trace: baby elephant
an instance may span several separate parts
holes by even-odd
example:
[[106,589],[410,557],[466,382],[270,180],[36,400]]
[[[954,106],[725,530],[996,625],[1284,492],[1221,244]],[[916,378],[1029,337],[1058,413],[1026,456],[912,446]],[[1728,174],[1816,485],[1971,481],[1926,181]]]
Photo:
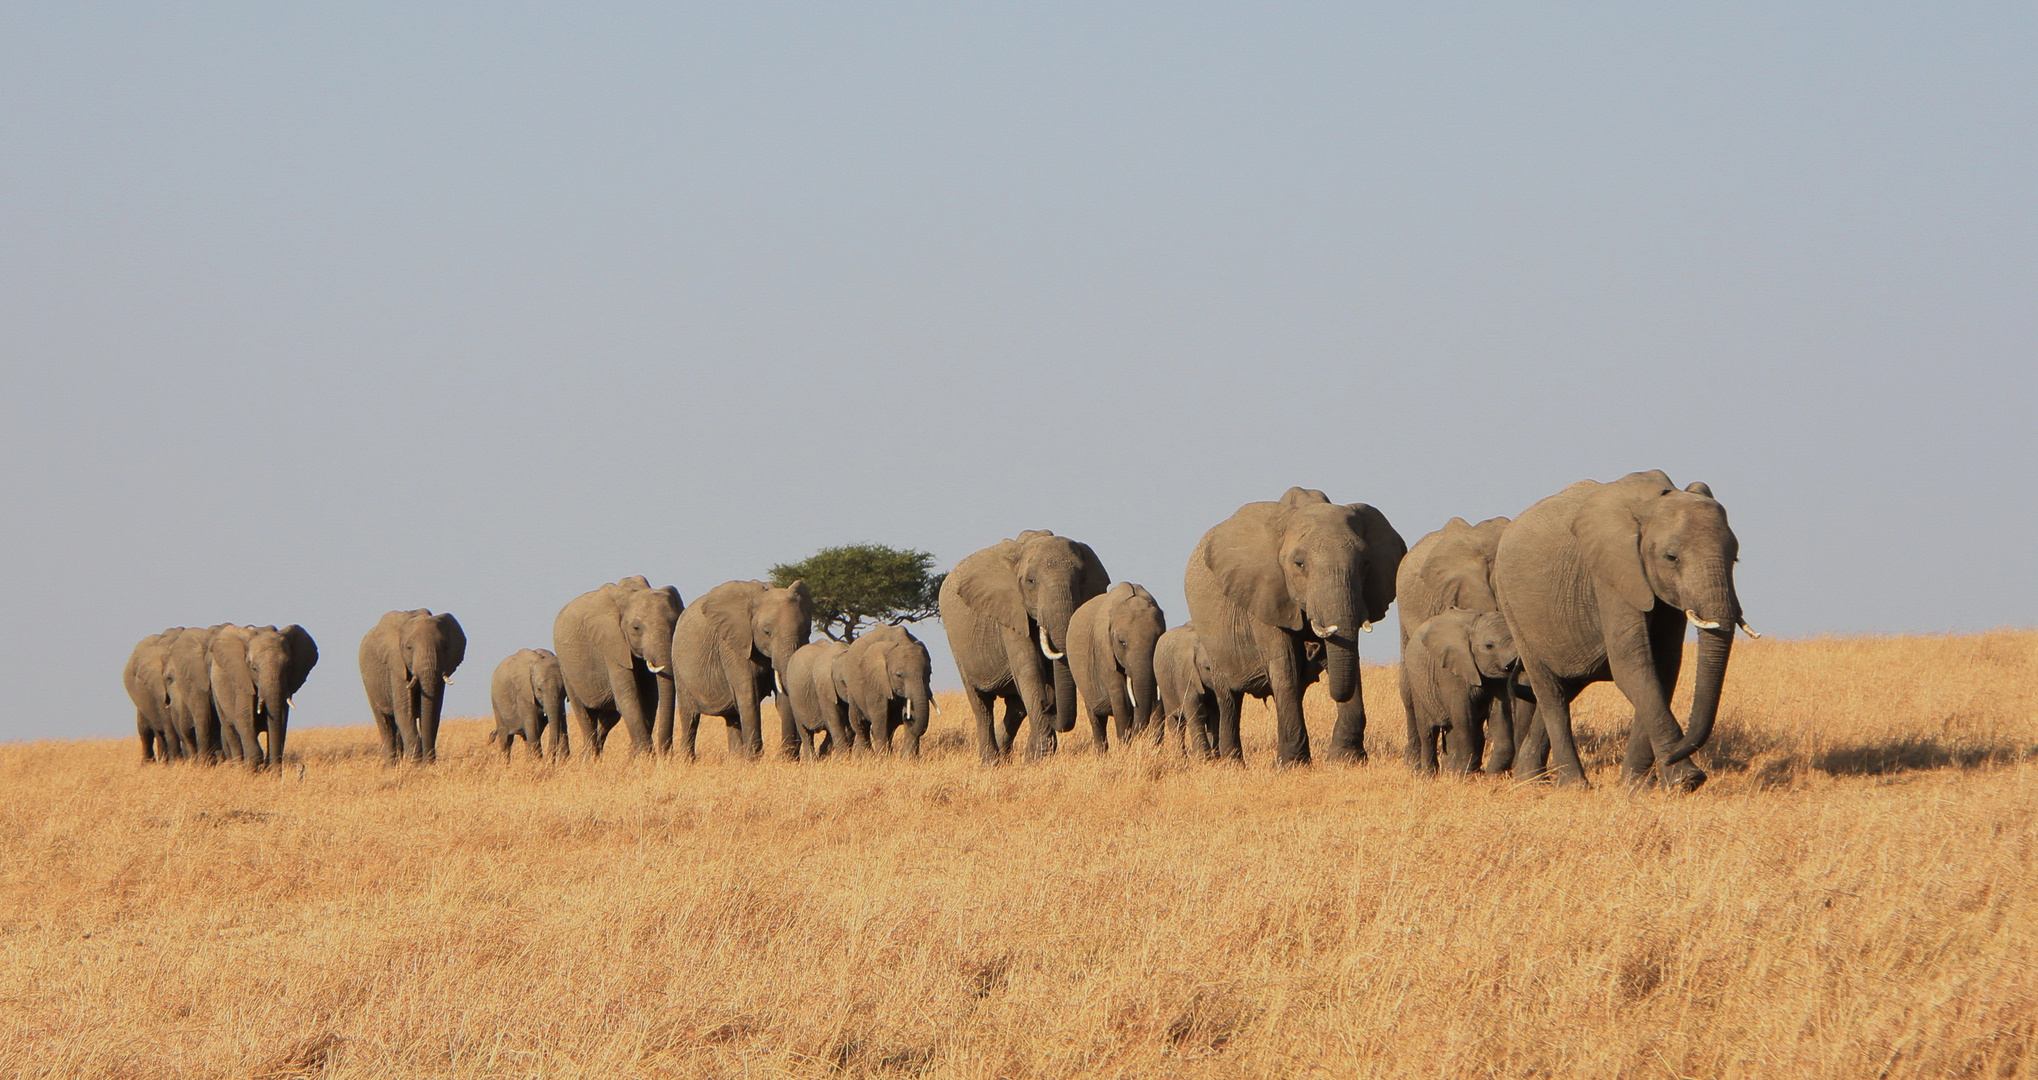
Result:
[[809,760],[821,758],[836,750],[848,754],[854,741],[848,722],[848,705],[838,690],[835,667],[848,648],[839,641],[825,639],[806,644],[794,652],[784,676],[785,692],[784,699],[791,709],[791,716],[781,716],[782,733],[787,746],[796,748],[786,754]]
[[847,646],[833,666],[838,697],[846,705],[846,718],[858,745],[891,753],[895,731],[902,735],[900,751],[905,757],[917,757],[932,714],[931,659],[923,643],[903,627],[883,624],[867,631]]
[[1508,690],[1519,661],[1505,617],[1496,612],[1475,612],[1452,607],[1421,624],[1411,634],[1403,652],[1401,674],[1410,691],[1408,762],[1412,768],[1425,773],[1438,772],[1439,742],[1450,732],[1448,751],[1451,769],[1462,773],[1477,771],[1484,755],[1484,721],[1494,702],[1504,700],[1506,733],[1495,733],[1512,744],[1513,699]]
[[1167,630],[1159,639],[1155,647],[1153,660],[1162,715],[1154,722],[1156,741],[1163,733],[1163,727],[1172,728],[1178,749],[1185,754],[1206,757],[1214,756],[1215,746],[1216,696],[1210,685],[1214,676],[1208,656],[1199,643],[1193,622]]
[[565,682],[557,656],[547,649],[524,649],[504,659],[492,673],[491,698],[497,728],[488,736],[491,746],[499,746],[508,762],[516,736],[524,737],[530,755],[543,758],[543,732],[551,727],[555,752],[565,742],[566,695]]

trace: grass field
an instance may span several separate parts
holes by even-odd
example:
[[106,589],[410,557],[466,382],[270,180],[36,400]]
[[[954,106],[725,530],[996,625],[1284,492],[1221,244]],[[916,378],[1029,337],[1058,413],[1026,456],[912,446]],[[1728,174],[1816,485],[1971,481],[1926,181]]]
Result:
[[[1048,763],[982,770],[962,738],[968,712],[949,694],[926,760],[725,764],[711,730],[699,765],[636,760],[501,763],[477,721],[448,724],[437,768],[384,768],[366,728],[294,731],[283,776],[139,764],[133,739],[0,746],[0,1073],[111,1077],[877,1077],[2024,1077],[2038,1075],[2038,632],[1970,636],[1744,642],[1736,648],[1718,738],[1700,758],[1714,780],[1694,796],[1630,795],[1617,785],[1625,704],[1607,687],[1587,694],[1578,722],[1596,790],[1521,789],[1490,779],[1417,781],[1403,772],[1393,669],[1366,668],[1373,764],[1270,771],[1271,717],[1249,707],[1244,771],[1143,752],[1094,756],[1078,734]],[[1312,730],[1328,734],[1328,703],[1311,697]]]

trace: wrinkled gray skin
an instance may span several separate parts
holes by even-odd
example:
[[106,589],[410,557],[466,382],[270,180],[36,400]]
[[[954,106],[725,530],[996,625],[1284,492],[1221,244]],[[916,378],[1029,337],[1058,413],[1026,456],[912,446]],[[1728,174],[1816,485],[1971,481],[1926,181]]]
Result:
[[489,736],[490,745],[501,748],[506,762],[510,759],[516,737],[523,737],[531,757],[543,758],[543,734],[550,727],[555,751],[562,742],[566,726],[566,690],[564,677],[555,653],[542,649],[522,649],[501,661],[491,675],[490,697],[496,726]]
[[[705,593],[681,614],[674,631],[672,651],[678,698],[677,717],[681,747],[687,759],[694,760],[700,716],[717,715],[726,721],[731,756],[755,759],[763,753],[761,707],[764,697],[772,695],[781,726],[781,755],[797,761],[804,742],[791,705],[785,699],[778,674],[788,670],[795,653],[810,640],[813,606],[804,581],[780,588],[752,580],[726,582]],[[675,734],[670,726],[659,728],[658,749],[669,752]]]
[[[1413,629],[1452,607],[1473,612],[1500,611],[1492,580],[1493,562],[1509,518],[1495,517],[1473,525],[1454,517],[1444,527],[1418,540],[1400,564],[1396,581],[1400,620],[1400,644],[1405,659]],[[1455,769],[1467,762],[1476,770],[1481,756],[1474,748],[1483,745],[1491,747],[1484,769],[1491,774],[1510,771],[1515,753],[1515,735],[1506,694],[1490,703],[1489,716],[1476,716],[1465,724],[1452,724],[1446,715],[1419,710],[1404,679],[1400,688],[1407,725],[1406,760],[1412,770],[1424,771],[1422,745],[1437,729],[1448,728],[1448,756]]]
[[[1108,589],[1110,577],[1090,547],[1044,530],[1031,530],[960,560],[945,579],[939,594],[939,613],[975,719],[980,757],[987,764],[1008,756],[1022,720],[1033,718],[1026,757],[1035,758],[1055,750],[1057,731],[1072,730],[1078,705],[1074,679],[1065,655],[1069,622],[1079,606]],[[1004,700],[1002,729],[993,721],[992,701]]]
[[[1505,619],[1498,611],[1470,611],[1453,607],[1427,620],[1410,633],[1402,652],[1401,676],[1405,703],[1413,703],[1411,714],[1425,718],[1423,727],[1412,734],[1415,769],[1432,775],[1439,770],[1439,744],[1450,733],[1449,762],[1454,771],[1468,773],[1477,770],[1483,748],[1479,735],[1486,716],[1497,701],[1511,724],[1507,687],[1516,672],[1517,657]],[[1459,731],[1470,731],[1470,738],[1456,737]]]
[[193,755],[196,747],[187,747],[171,720],[166,669],[172,644],[183,628],[172,628],[142,639],[132,652],[123,673],[124,684],[137,710],[137,730],[144,762],[182,759]]
[[932,713],[931,659],[923,643],[903,627],[881,624],[853,640],[833,664],[837,695],[847,706],[847,719],[858,745],[890,753],[895,732],[904,732],[900,750],[905,757],[917,757]]
[[1153,661],[1162,717],[1155,725],[1157,738],[1163,727],[1174,730],[1177,749],[1182,753],[1205,758],[1215,756],[1217,701],[1212,684],[1216,677],[1207,653],[1200,645],[1193,622],[1165,631],[1156,643]]
[[[1499,546],[1494,576],[1498,597],[1537,700],[1536,719],[1515,759],[1515,775],[1524,780],[1543,773],[1546,753],[1555,753],[1555,779],[1561,784],[1586,784],[1573,737],[1569,705],[1587,684],[1612,680],[1636,710],[1622,773],[1629,785],[1645,783],[1653,768],[1669,790],[1694,791],[1707,777],[1689,757],[1707,742],[1715,721],[1736,625],[1744,625],[1732,574],[1739,547],[1722,508],[1702,482],[1679,491],[1662,471],[1636,472],[1613,483],[1581,481],[1529,508],[1508,527]],[[1680,668],[1687,623],[1698,623],[1697,668],[1689,731],[1680,727],[1669,706]]]
[[454,616],[417,609],[387,612],[360,643],[359,664],[364,687],[389,761],[435,762],[436,742],[443,704],[444,688],[463,659],[467,639]]
[[[284,758],[291,698],[304,683],[319,657],[311,636],[297,625],[244,627],[229,624],[219,627],[207,644],[212,698],[219,723],[222,755],[245,761],[253,768],[281,766]],[[266,746],[256,738],[266,732]]]
[[[1164,613],[1146,587],[1121,581],[1102,595],[1084,602],[1069,620],[1067,660],[1092,728],[1094,746],[1099,753],[1108,750],[1107,726],[1115,718],[1116,735],[1122,743],[1148,727],[1157,699],[1154,653],[1158,640],[1167,631]],[[1162,731],[1157,724],[1151,733],[1158,742]]]
[[843,643],[826,638],[806,644],[794,652],[785,675],[786,697],[793,711],[793,723],[799,735],[801,759],[817,759],[837,750],[847,754],[856,742],[848,721],[848,706],[838,690],[835,674],[835,666],[847,649]]
[[1383,616],[1395,597],[1394,575],[1407,547],[1381,512],[1365,504],[1334,505],[1321,491],[1291,487],[1278,502],[1249,503],[1203,536],[1189,561],[1184,578],[1191,616],[1217,677],[1219,755],[1243,761],[1237,724],[1244,694],[1270,696],[1276,713],[1279,763],[1303,764],[1312,758],[1301,702],[1310,676],[1307,645],[1322,645],[1328,694],[1340,707],[1329,750],[1335,760],[1364,760],[1365,712],[1358,665],[1356,635]]
[[611,730],[620,722],[629,731],[633,754],[653,751],[655,731],[670,732],[677,693],[671,667],[674,627],[685,606],[677,590],[670,586],[654,589],[642,575],[629,577],[581,595],[567,604],[554,621],[554,649],[567,685],[574,735],[561,728],[554,743],[560,756],[570,755],[572,739],[578,739],[592,754],[599,755]]
[[198,760],[206,764],[218,762],[222,748],[219,715],[213,699],[209,646],[212,639],[226,624],[205,628],[183,628],[169,646],[169,654],[164,668],[170,722],[176,729],[180,740]]

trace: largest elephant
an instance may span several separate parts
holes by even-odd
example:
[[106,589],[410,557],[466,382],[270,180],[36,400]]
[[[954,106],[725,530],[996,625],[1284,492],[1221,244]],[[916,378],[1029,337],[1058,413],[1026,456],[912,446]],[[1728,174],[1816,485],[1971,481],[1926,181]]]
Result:
[[1312,753],[1302,709],[1302,694],[1313,677],[1307,663],[1307,644],[1320,643],[1328,692],[1339,707],[1330,747],[1333,759],[1364,760],[1366,715],[1361,690],[1356,635],[1384,616],[1395,597],[1395,575],[1407,545],[1381,512],[1365,503],[1335,504],[1321,491],[1295,487],[1274,502],[1250,502],[1204,534],[1188,562],[1184,580],[1191,617],[1220,685],[1213,686],[1218,706],[1218,754],[1242,761],[1238,714],[1246,692],[1270,696],[1277,718],[1278,760],[1284,764],[1309,763]]
[[[1490,518],[1473,525],[1455,516],[1440,529],[1419,539],[1403,560],[1395,577],[1404,672],[1415,628],[1453,608],[1476,613],[1500,611],[1491,576],[1500,540],[1511,520],[1505,517]],[[1467,772],[1479,769],[1481,747],[1491,744],[1485,771],[1499,773],[1510,769],[1514,756],[1514,702],[1504,695],[1493,703],[1492,716],[1475,716],[1451,725],[1447,741],[1452,769]],[[1424,771],[1422,748],[1432,745],[1430,733],[1450,721],[1449,717],[1425,708],[1412,693],[1413,680],[1402,678],[1399,689],[1407,722],[1406,756],[1411,768]]]
[[[574,728],[592,754],[599,754],[611,729],[619,722],[628,729],[634,754],[652,751],[654,731],[670,732],[676,693],[671,670],[674,626],[685,606],[677,590],[670,586],[653,589],[641,574],[599,587],[570,601],[554,620],[554,650],[565,678]],[[572,740],[563,729],[555,743],[561,756],[569,754]]]
[[[803,580],[778,588],[757,580],[727,581],[701,596],[681,614],[674,632],[672,652],[677,691],[679,735],[686,758],[695,758],[699,719],[703,714],[723,717],[728,727],[731,756],[755,758],[763,754],[761,700],[772,695],[781,723],[781,754],[797,761],[802,740],[790,702],[785,698],[785,674],[790,671],[793,655],[810,640],[814,601]],[[662,725],[658,734],[658,750],[669,751],[675,735],[671,727]]]
[[[1613,483],[1580,481],[1530,507],[1507,528],[1498,549],[1494,575],[1499,601],[1534,693],[1541,737],[1532,730],[1515,762],[1517,778],[1532,778],[1544,769],[1538,744],[1546,737],[1558,783],[1587,783],[1573,737],[1569,705],[1586,684],[1612,680],[1636,710],[1622,773],[1630,785],[1644,782],[1653,766],[1666,787],[1689,792],[1704,782],[1706,775],[1689,758],[1707,742],[1715,720],[1736,626],[1745,626],[1732,575],[1739,547],[1723,509],[1703,482],[1679,490],[1662,470],[1633,473]],[[1689,729],[1681,729],[1670,708],[1688,622],[1699,627],[1696,682]]]
[[[292,696],[301,688],[319,658],[314,639],[298,625],[245,627],[229,624],[218,628],[208,643],[212,697],[218,716],[224,745],[253,768],[282,765]],[[266,745],[258,744],[257,736],[266,733]]]
[[144,762],[188,757],[192,749],[185,746],[176,726],[171,722],[166,669],[171,647],[183,628],[172,628],[144,638],[134,647],[123,673],[124,684],[137,710],[137,730]]
[[[1077,712],[1077,690],[1066,656],[1067,630],[1076,608],[1110,588],[1109,574],[1088,545],[1042,530],[1031,530],[963,558],[946,577],[939,592],[938,609],[975,719],[980,758],[989,764],[1009,753],[1021,720],[1032,717],[1027,756],[1036,757],[1054,750],[1056,731],[1072,730]],[[998,698],[1005,700],[1002,731],[994,724],[991,703]]]

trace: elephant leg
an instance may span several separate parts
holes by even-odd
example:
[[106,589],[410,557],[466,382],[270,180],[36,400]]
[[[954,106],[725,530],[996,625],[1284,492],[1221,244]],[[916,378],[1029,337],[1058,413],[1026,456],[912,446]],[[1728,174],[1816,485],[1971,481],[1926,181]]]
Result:
[[1413,691],[1413,681],[1410,676],[1409,663],[1404,660],[1398,679],[1398,691],[1403,705],[1406,723],[1406,740],[1404,746],[1404,760],[1410,771],[1420,773],[1425,771],[1423,742],[1426,737],[1426,728],[1418,714]]
[[[1589,785],[1578,757],[1572,730],[1570,705],[1575,694],[1552,676],[1538,669],[1531,669],[1530,678],[1537,697],[1536,724],[1522,753],[1517,754],[1516,775],[1517,780],[1533,780],[1544,774],[1543,755],[1546,748],[1551,760],[1549,770],[1559,785]],[[1547,743],[1538,747],[1538,734]]]
[[143,719],[138,718],[137,732],[142,752],[142,762],[149,763],[157,761],[157,736],[155,730]]
[[892,718],[893,704],[888,700],[879,705],[879,711],[870,718],[870,724],[874,748],[878,752],[888,756],[894,752],[894,737],[896,726]]
[[780,719],[781,739],[781,756],[792,761],[800,760],[801,749],[804,742],[801,730],[793,715],[793,711],[789,700],[785,694],[774,692],[773,697],[774,707]]
[[1275,708],[1277,728],[1277,749],[1276,764],[1280,766],[1309,764],[1311,760],[1309,738],[1302,710],[1303,686],[1300,681],[1293,656],[1285,651],[1266,650],[1261,654],[1268,656],[1268,679],[1271,702]]
[[577,739],[591,754],[594,743],[595,719],[589,709],[578,697],[568,697],[568,723],[555,733],[553,748],[554,756],[561,759],[570,758],[572,751],[572,743]]
[[1454,694],[1450,729],[1445,739],[1448,764],[1451,771],[1461,774],[1469,774],[1478,770],[1484,751],[1483,725],[1487,702],[1484,692]]
[[[1332,730],[1330,760],[1358,763],[1368,761],[1368,753],[1365,747],[1365,735],[1368,719],[1362,694],[1356,689],[1349,700],[1337,704],[1337,715]],[[1304,749],[1307,750],[1307,732],[1303,730]],[[1300,696],[1298,692],[1298,718],[1300,715]]]
[[1243,690],[1225,690],[1216,692],[1217,718],[1217,740],[1216,757],[1243,764],[1242,745],[1240,735],[1240,715],[1242,710]]
[[375,715],[376,726],[382,743],[386,762],[393,764],[401,758],[402,746],[396,723],[394,711],[387,712],[377,711]]
[[684,708],[676,708],[675,719],[675,736],[685,760],[692,762],[697,760],[697,741],[700,722],[702,714],[695,708],[688,706]]
[[640,673],[635,667],[619,668],[611,667],[611,683],[614,691],[615,711],[630,737],[632,755],[650,753],[653,749],[653,705],[646,705],[647,696],[655,702],[658,691],[655,675],[647,671]]
[[1022,713],[1030,722],[1026,753],[1027,760],[1035,760],[1055,752],[1058,744],[1053,689],[1041,670],[1042,660],[1031,637],[1008,642],[1008,653],[1011,659],[1014,688],[1022,706]]
[[828,707],[823,717],[831,745],[838,747],[845,758],[854,756],[857,740],[849,721],[847,708],[839,701]]
[[[1623,766],[1623,779],[1631,788],[1649,784],[1654,763],[1667,757],[1669,751],[1684,735],[1669,707],[1669,698],[1681,661],[1683,623],[1679,621],[1674,632],[1659,632],[1659,627],[1652,624],[1646,664],[1635,664],[1629,655],[1608,655],[1615,683],[1635,709]],[[1706,774],[1688,759],[1668,768],[1658,778],[1666,789],[1691,791],[1704,782]],[[1650,624],[1666,622],[1651,615]]]
[[[1106,689],[1107,705],[1112,725],[1119,743],[1129,743],[1131,736],[1131,725],[1134,715],[1131,699],[1123,673],[1114,669],[1109,676]],[[1096,742],[1100,750],[1106,748],[1101,717],[1095,725]]]
[[[1511,770],[1515,753],[1514,730],[1514,704],[1507,693],[1492,695],[1488,706],[1489,715],[1485,730],[1490,751],[1486,758],[1484,772],[1493,775],[1502,774]],[[1507,677],[1509,684],[1514,680],[1511,672]]]
[[998,697],[1002,703],[1001,724],[998,729],[1000,753],[1008,755],[1015,750],[1017,734],[1025,716],[1023,705],[1017,694],[1008,686]]
[[394,712],[394,720],[401,743],[401,755],[405,760],[418,761],[423,758],[417,723],[418,695],[416,690],[401,673],[393,673],[391,679],[391,696]]

